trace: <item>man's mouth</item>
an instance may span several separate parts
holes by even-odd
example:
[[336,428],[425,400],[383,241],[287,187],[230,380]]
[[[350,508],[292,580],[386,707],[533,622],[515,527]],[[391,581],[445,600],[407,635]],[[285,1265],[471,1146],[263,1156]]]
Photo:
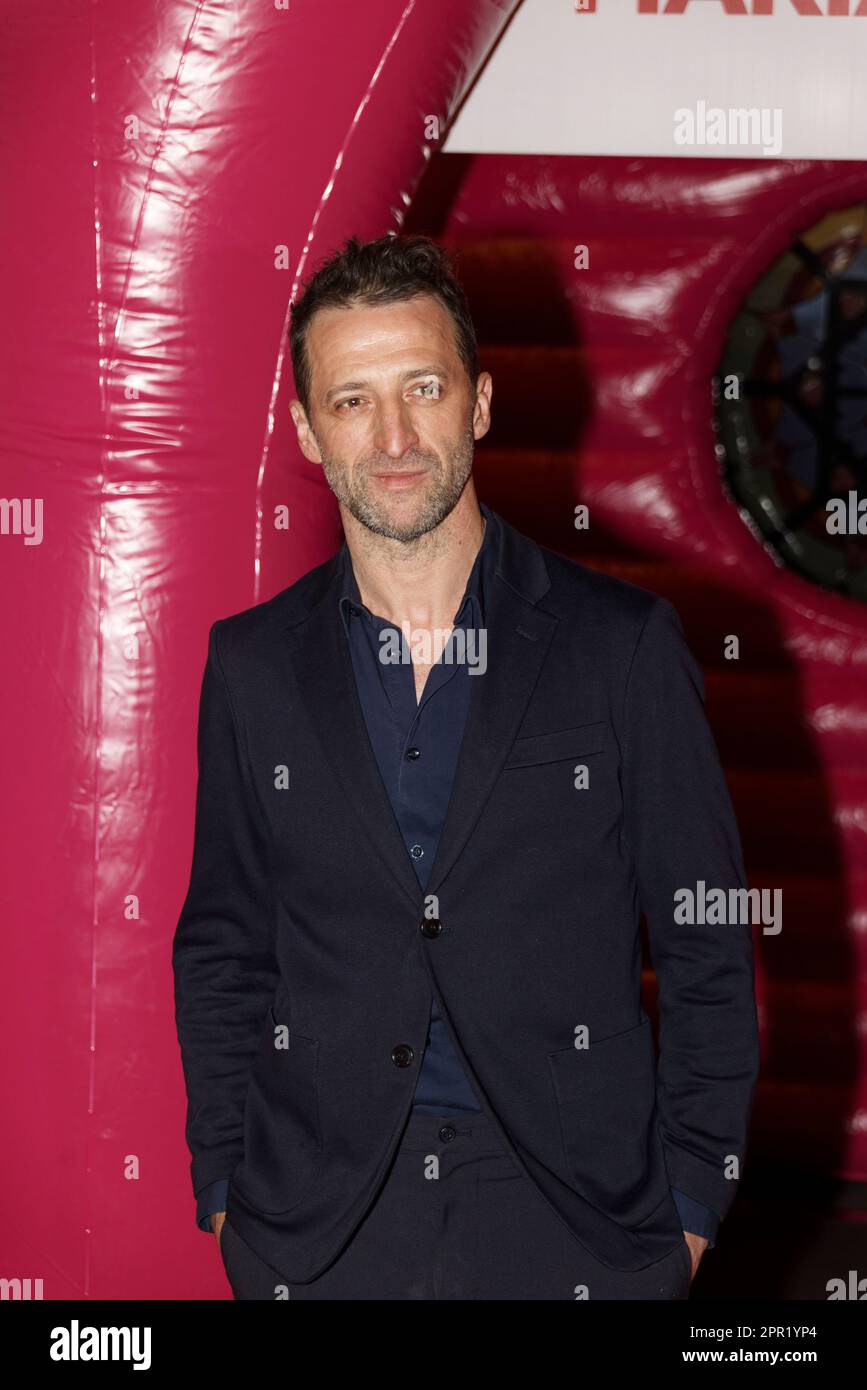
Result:
[[410,485],[425,475],[426,470],[418,470],[404,471],[380,472],[374,473],[373,477],[380,481],[389,488],[397,488]]

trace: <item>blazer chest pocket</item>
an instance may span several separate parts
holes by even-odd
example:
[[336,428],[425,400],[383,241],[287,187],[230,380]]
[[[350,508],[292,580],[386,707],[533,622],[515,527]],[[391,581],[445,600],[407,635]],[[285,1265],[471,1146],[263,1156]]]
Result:
[[563,1148],[569,1179],[579,1193],[600,1210],[626,1226],[638,1225],[664,1200],[668,1189],[662,1144],[656,1120],[656,1057],[649,1017],[637,1026],[593,1043],[583,1050],[572,1046],[547,1055],[560,1119]]
[[244,1114],[244,1154],[230,1180],[256,1209],[266,1214],[281,1215],[298,1205],[319,1174],[321,1151],[318,1074],[319,1066],[319,1041],[293,1032],[283,1025],[273,1007],[269,1007],[263,1027],[263,1035],[250,1078]]
[[564,760],[579,759],[590,754],[603,751],[608,744],[609,726],[606,720],[579,726],[516,739],[505,761],[504,770]]

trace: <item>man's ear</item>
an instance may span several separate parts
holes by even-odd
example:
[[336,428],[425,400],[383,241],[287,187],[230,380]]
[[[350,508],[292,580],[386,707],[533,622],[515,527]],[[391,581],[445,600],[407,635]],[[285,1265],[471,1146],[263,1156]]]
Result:
[[490,373],[484,372],[479,374],[477,381],[476,394],[473,410],[473,433],[476,440],[480,439],[489,431],[491,420],[491,401],[493,381]]
[[303,454],[308,461],[318,464],[322,463],[321,453],[301,402],[297,399],[290,402],[290,412],[296,428],[298,443]]

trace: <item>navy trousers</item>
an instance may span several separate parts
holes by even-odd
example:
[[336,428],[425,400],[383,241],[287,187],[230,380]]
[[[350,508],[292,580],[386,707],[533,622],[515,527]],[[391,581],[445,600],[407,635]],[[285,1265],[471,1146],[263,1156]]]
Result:
[[638,1272],[616,1271],[598,1262],[572,1235],[509,1156],[483,1114],[440,1116],[411,1113],[393,1162],[366,1217],[330,1266],[308,1284],[290,1284],[251,1249],[225,1220],[219,1244],[228,1278],[236,1300],[683,1300],[689,1297],[691,1258],[685,1239],[674,1251]]

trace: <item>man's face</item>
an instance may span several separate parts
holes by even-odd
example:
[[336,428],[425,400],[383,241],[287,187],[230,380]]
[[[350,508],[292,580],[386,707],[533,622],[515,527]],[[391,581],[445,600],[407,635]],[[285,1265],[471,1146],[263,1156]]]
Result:
[[475,440],[487,432],[490,421],[491,376],[483,372],[474,393],[457,351],[453,321],[438,299],[426,294],[391,305],[320,310],[312,319],[306,340],[311,373],[310,417],[295,400],[291,407],[301,449],[310,461],[321,463],[329,486],[351,515],[374,534],[405,542],[416,539],[438,526],[457,504],[471,473]]

